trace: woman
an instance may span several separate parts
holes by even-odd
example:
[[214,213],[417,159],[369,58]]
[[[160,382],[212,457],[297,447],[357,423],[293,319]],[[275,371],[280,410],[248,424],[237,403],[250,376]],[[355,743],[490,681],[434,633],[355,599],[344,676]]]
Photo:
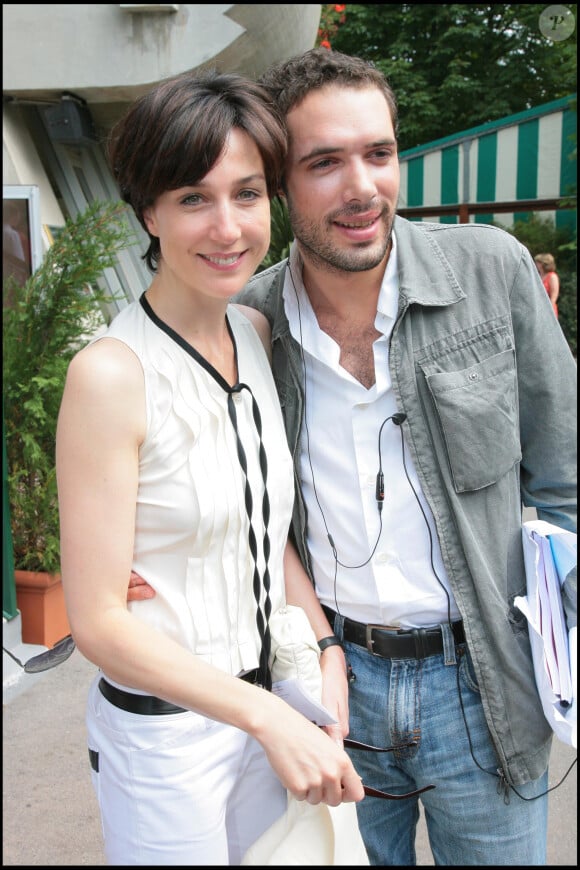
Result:
[[[238,864],[247,848],[286,808],[286,787],[299,799],[332,804],[363,799],[362,785],[343,748],[270,691],[263,643],[267,613],[285,601],[284,583],[311,608],[314,592],[286,540],[293,500],[292,466],[266,350],[270,345],[267,323],[257,312],[227,303],[258,267],[269,246],[270,199],[277,190],[285,153],[285,134],[262,88],[235,75],[187,74],[162,83],[134,103],[112,133],[109,157],[118,186],[150,237],[145,259],[154,275],[146,292],[117,316],[106,333],[78,353],[70,365],[57,430],[57,465],[61,527],[62,576],[72,633],[81,652],[101,669],[90,689],[87,712],[89,751],[101,813],[107,859],[110,864]],[[145,577],[155,591],[155,597],[127,605],[127,582],[132,569]],[[319,638],[331,632],[325,619],[313,626]]]
[[558,311],[557,302],[559,295],[560,284],[556,269],[555,259],[552,254],[547,253],[543,254],[537,254],[534,259],[536,266],[549,297],[556,317],[558,317]]

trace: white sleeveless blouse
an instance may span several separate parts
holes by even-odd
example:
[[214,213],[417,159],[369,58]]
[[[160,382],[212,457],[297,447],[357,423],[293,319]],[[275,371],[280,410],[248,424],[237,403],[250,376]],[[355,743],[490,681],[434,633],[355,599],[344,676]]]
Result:
[[[156,591],[155,599],[128,604],[136,615],[216,667],[232,674],[257,667],[261,643],[257,627],[254,583],[259,582],[262,609],[265,596],[263,581],[266,566],[270,577],[270,597],[273,611],[284,602],[283,554],[291,519],[294,489],[292,465],[278,399],[267,355],[253,326],[234,306],[228,306],[227,318],[237,351],[239,383],[252,387],[232,393],[236,423],[242,447],[241,460],[235,428],[228,409],[228,386],[208,363],[138,301],[121,310],[102,337],[120,339],[138,356],[144,371],[147,422],[145,438],[140,450],[133,567]],[[260,441],[254,416],[252,393],[261,417],[264,474],[260,462]],[[270,514],[265,523],[263,498],[266,487]],[[241,465],[247,463],[247,480]]]

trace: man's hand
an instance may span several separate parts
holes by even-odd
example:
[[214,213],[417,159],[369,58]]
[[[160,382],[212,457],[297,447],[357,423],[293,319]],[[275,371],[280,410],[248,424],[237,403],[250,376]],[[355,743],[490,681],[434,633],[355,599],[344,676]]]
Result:
[[337,720],[337,724],[325,726],[324,730],[339,746],[343,746],[343,738],[348,736],[349,730],[348,682],[346,676],[346,662],[344,652],[341,646],[336,645],[325,650],[320,661],[322,673],[322,702],[325,707]]
[[156,596],[155,590],[138,574],[132,571],[130,577],[127,596],[127,602],[140,601],[150,599]]

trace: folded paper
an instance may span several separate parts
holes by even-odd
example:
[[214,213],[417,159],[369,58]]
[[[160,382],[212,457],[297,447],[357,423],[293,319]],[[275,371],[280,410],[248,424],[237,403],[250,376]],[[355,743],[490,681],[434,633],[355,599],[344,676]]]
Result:
[[527,595],[514,598],[514,604],[527,617],[537,687],[544,714],[556,736],[566,744],[577,747],[577,714],[576,710],[577,676],[576,654],[577,625],[568,625],[562,602],[562,590],[567,577],[576,566],[577,558],[576,534],[544,521],[537,520],[523,523],[522,535],[527,587]]

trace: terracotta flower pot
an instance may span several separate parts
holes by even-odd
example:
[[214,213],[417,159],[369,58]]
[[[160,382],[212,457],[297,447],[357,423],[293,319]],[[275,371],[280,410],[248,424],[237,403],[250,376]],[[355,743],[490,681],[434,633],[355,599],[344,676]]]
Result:
[[22,642],[41,645],[51,648],[61,639],[71,633],[67,617],[62,584],[60,574],[15,570],[15,578],[17,605],[21,613],[22,631]]

